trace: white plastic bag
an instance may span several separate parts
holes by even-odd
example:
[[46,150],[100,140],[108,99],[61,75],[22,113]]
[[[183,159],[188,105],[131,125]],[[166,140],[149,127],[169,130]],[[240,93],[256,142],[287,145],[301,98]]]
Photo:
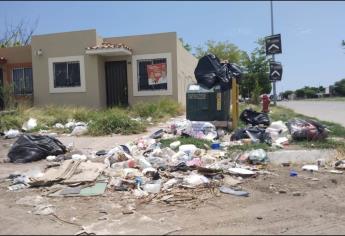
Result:
[[21,133],[17,130],[11,129],[9,130],[4,132],[5,134],[5,138],[11,139],[12,138],[18,137],[20,134]]
[[22,129],[26,131],[29,131],[35,128],[36,126],[37,128],[37,120],[33,118],[30,118],[28,121],[23,124]]

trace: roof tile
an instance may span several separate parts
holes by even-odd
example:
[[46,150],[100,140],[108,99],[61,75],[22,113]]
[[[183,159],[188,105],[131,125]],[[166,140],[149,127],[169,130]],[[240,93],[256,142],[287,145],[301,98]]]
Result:
[[117,48],[122,48],[126,49],[130,51],[132,51],[132,49],[126,45],[122,43],[115,44],[107,42],[103,42],[101,45],[97,45],[85,48],[87,49],[85,50],[93,50],[100,49]]

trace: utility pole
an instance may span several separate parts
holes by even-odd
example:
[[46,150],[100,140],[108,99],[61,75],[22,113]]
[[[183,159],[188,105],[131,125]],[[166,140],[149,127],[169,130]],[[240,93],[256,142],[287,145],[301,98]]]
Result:
[[[271,17],[271,35],[274,35],[274,31],[273,14],[273,2],[274,1],[270,0]],[[276,107],[277,103],[276,86],[276,81],[271,82],[273,83],[273,90],[274,104]],[[275,54],[273,54],[272,56],[272,60],[274,63],[275,59]]]

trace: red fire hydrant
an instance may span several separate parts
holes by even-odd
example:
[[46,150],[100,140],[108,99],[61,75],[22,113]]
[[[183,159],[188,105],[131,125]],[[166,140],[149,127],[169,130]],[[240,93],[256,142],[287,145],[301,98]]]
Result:
[[267,94],[263,94],[265,95],[262,95],[262,112],[267,113],[269,112],[269,108],[270,100]]

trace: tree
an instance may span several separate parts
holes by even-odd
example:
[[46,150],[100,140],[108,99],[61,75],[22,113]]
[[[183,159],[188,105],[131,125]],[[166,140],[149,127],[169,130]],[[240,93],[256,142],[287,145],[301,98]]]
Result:
[[303,88],[305,96],[305,97],[310,98],[315,98],[317,97],[318,89],[319,88],[313,87],[309,87],[307,86]]
[[304,89],[297,89],[295,92],[297,98],[305,98],[305,93]]
[[341,96],[345,96],[345,79],[342,79],[342,80],[335,82],[334,86],[334,90],[337,95]]
[[193,47],[189,44],[184,42],[183,38],[182,37],[178,39],[181,41],[181,42],[183,46],[187,51],[191,52],[192,48]]
[[284,91],[282,94],[282,97],[286,99],[288,99],[290,95],[294,93],[294,92],[290,90],[286,90],[288,91]]
[[240,65],[242,64],[244,59],[246,55],[246,53],[238,48],[237,46],[227,41],[221,42],[217,42],[210,40],[209,40],[205,43],[204,47],[200,46],[196,48],[196,57],[199,59],[204,56],[210,53],[211,53],[215,55],[221,60],[226,60],[231,63],[236,63]]
[[5,48],[5,47],[24,46],[30,44],[32,35],[37,27],[38,23],[38,18],[33,22],[35,23],[30,23],[30,22],[24,19],[20,20],[20,21],[17,25],[9,24],[5,20],[4,30],[5,31],[0,34],[0,47]]
[[[271,83],[268,76],[269,70],[269,62],[266,57],[265,50],[265,43],[263,39],[259,39],[257,42],[258,45],[250,55],[251,56],[244,57],[243,65],[247,68],[247,73],[245,77],[241,83],[241,96],[254,92],[258,92],[268,94],[270,94],[272,88]],[[256,88],[257,85],[260,88]]]

